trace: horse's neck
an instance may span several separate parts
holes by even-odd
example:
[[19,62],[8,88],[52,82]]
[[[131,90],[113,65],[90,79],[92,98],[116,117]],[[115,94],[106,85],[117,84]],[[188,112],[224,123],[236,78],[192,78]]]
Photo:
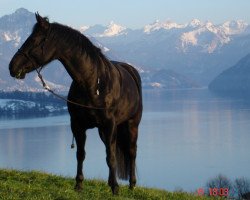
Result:
[[97,66],[89,59],[87,55],[82,55],[78,57],[73,55],[77,54],[73,54],[72,57],[65,57],[61,59],[59,59],[73,80],[75,82],[84,89],[89,91],[89,92],[93,91],[96,92],[97,85],[98,85],[101,78],[103,78],[105,71],[105,66],[101,64],[102,65]]

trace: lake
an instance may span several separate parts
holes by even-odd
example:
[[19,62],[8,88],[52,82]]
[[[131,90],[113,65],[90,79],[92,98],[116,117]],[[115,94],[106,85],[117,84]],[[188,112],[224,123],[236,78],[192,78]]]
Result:
[[[246,100],[239,98],[227,98],[218,96],[205,89],[198,90],[144,90],[144,112],[139,132],[138,145],[137,167],[138,185],[173,190],[181,188],[187,191],[192,191],[204,186],[209,179],[221,173],[233,180],[238,177],[250,178],[250,130],[250,103]],[[72,136],[69,124],[69,115],[53,117],[11,120],[0,119],[0,168],[8,168],[28,170],[38,170],[66,176],[75,177],[76,167],[75,149],[70,149]],[[86,157],[84,164],[85,178],[98,178],[107,180],[108,170],[105,159],[105,149],[95,128],[87,132]]]

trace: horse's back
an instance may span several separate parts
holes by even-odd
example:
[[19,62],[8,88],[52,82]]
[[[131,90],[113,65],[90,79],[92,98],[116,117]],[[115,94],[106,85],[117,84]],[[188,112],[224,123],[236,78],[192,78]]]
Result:
[[[110,61],[114,68],[110,70],[116,71],[116,77],[119,81],[120,85],[121,89],[119,89],[120,93],[117,98],[116,102],[113,106],[116,120],[118,124],[125,121],[135,118],[137,118],[138,124],[139,124],[142,113],[142,98],[141,79],[139,74],[137,70],[132,66],[126,63],[114,61]],[[95,109],[79,109],[79,107],[74,105],[75,104],[68,103],[68,108],[70,115],[80,119],[84,120],[88,127],[92,127],[96,126],[95,118],[96,116],[97,121],[101,121],[101,119],[97,113]],[[73,81],[69,90],[68,99],[83,105],[90,105],[89,102],[90,96],[74,81]],[[101,100],[107,98],[100,98],[96,95],[95,97]],[[113,87],[117,87],[117,84],[113,84],[112,83]],[[109,92],[107,96],[109,98],[110,98],[109,94],[110,96]],[[113,81],[114,77],[109,81]],[[120,75],[120,79],[119,77],[118,73]]]

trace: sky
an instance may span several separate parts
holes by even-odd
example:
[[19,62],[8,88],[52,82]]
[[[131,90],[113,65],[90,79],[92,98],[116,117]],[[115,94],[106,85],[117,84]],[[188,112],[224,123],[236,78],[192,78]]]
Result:
[[38,11],[42,16],[48,16],[50,20],[76,27],[79,27],[84,25],[88,26],[98,24],[107,25],[111,21],[130,28],[141,28],[147,24],[153,23],[156,20],[164,21],[169,20],[179,23],[185,23],[189,22],[193,19],[198,19],[202,21],[210,21],[216,24],[219,24],[229,20],[243,20],[250,24],[250,0],[91,0],[87,1],[83,0],[43,0],[39,1],[33,0],[0,0],[0,16],[13,13],[17,9],[21,7],[25,8],[32,12]]

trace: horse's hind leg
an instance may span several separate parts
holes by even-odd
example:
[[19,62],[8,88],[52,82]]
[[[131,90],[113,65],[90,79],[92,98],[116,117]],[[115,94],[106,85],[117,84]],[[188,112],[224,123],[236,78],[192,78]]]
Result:
[[108,183],[112,190],[113,195],[114,194],[118,194],[119,188],[118,183],[116,177],[116,159],[115,155],[116,149],[116,140],[117,128],[114,120],[107,120],[106,124],[105,122],[105,127],[99,128],[99,132],[100,136],[106,147],[106,153],[107,157],[106,158],[107,164],[109,168],[109,176]]
[[77,157],[77,170],[76,179],[75,177],[76,182],[75,189],[77,190],[81,190],[82,188],[82,183],[84,179],[82,168],[83,168],[83,162],[85,158],[85,147],[86,135],[86,131],[76,119],[71,118],[71,128],[73,135],[74,135],[77,146],[76,159]]
[[138,131],[138,127],[139,123],[138,124],[137,120],[129,120],[128,122],[129,140],[129,151],[130,169],[129,173],[130,177],[129,181],[130,183],[130,189],[133,189],[136,184],[136,176],[135,172],[136,164],[137,146]]

